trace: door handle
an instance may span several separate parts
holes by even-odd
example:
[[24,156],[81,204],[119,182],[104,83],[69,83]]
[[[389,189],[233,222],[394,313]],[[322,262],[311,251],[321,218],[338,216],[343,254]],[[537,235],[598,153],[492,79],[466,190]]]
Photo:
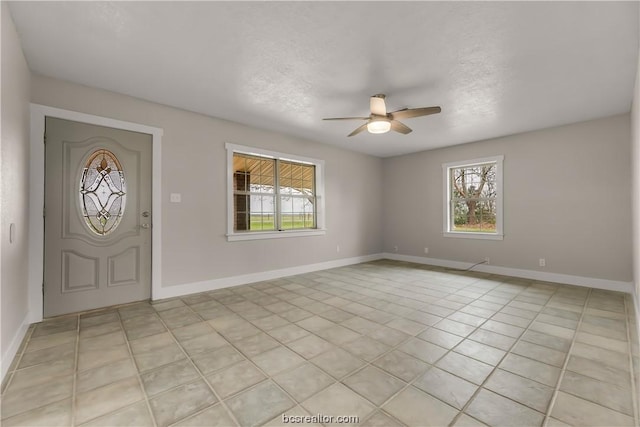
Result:
[[144,229],[148,229],[150,228],[150,224],[146,223],[144,223],[139,226]]
[[150,216],[150,213],[148,211],[144,211],[141,215],[146,218]]

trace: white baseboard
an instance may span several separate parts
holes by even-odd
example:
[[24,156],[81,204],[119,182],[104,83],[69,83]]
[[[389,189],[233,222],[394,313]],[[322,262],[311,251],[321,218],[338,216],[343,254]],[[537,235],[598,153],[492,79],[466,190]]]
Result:
[[[255,273],[163,287],[153,295],[153,300],[157,300],[181,296],[263,281],[312,272],[382,259],[387,259],[410,262],[421,264],[461,269],[469,268],[472,264],[465,262],[388,253],[380,253],[369,255],[335,260]],[[631,282],[617,281],[555,273],[511,268],[489,265],[479,265],[474,267],[475,271],[536,280],[574,285],[606,290],[630,293],[634,296],[636,310],[640,310],[639,302]]]
[[30,323],[30,315],[28,312],[18,329],[14,335],[10,345],[8,349],[2,355],[2,359],[0,360],[1,370],[1,379],[0,381],[4,381],[5,377],[8,372],[11,365],[17,353],[29,327]]
[[[472,269],[475,271],[536,280],[574,285],[635,294],[632,282],[626,282],[578,276],[564,274],[512,268],[481,264]],[[473,264],[471,263],[423,257],[404,255],[393,253],[383,253],[381,257],[389,259],[451,268],[464,269],[468,268]]]
[[280,269],[223,278],[170,286],[160,288],[158,292],[153,294],[153,300],[157,300],[162,299],[215,290],[235,286],[268,280],[272,280],[284,277],[345,266],[377,260],[384,257],[380,254],[373,254],[371,255],[361,256],[341,259]]
[[[171,286],[161,288],[152,298],[156,300],[181,296],[263,281],[312,272],[383,259],[388,259],[437,266],[462,269],[468,268],[473,264],[464,262],[423,257],[404,255],[393,253],[379,253],[369,255],[340,259],[318,263],[210,280]],[[640,334],[640,298],[632,282],[626,282],[553,273],[519,269],[488,265],[479,265],[474,267],[474,271],[544,281],[591,287],[599,289],[623,292],[632,294],[636,313],[636,320]],[[14,336],[9,347],[0,359],[1,373],[1,380],[3,381],[13,360],[16,355],[25,336],[29,326],[37,317],[28,312]]]

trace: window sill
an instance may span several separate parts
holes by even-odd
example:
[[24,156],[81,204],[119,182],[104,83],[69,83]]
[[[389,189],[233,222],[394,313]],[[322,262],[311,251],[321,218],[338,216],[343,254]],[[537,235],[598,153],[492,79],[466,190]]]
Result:
[[493,240],[503,240],[505,234],[495,233],[487,233],[465,232],[444,232],[443,235],[444,237],[457,238],[470,239]]
[[315,229],[311,230],[292,230],[278,231],[237,233],[227,234],[227,241],[240,241],[253,240],[272,239],[281,238],[300,237],[324,235],[326,234],[326,229]]

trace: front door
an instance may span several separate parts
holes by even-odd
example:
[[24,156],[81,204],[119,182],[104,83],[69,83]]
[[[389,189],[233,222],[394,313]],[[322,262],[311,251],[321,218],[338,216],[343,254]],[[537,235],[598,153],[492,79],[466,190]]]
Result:
[[151,161],[152,135],[46,117],[45,139],[45,217],[44,316],[48,317],[151,298]]

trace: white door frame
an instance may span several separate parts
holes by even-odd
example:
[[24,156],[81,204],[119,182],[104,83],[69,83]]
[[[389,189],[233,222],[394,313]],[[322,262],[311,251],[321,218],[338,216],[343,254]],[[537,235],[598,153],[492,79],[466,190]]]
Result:
[[45,185],[44,181],[45,159],[45,147],[43,141],[45,130],[45,117],[52,117],[90,124],[143,133],[152,135],[152,210],[153,214],[152,243],[151,298],[158,295],[161,287],[161,147],[161,141],[164,129],[155,127],[77,112],[31,103],[30,108],[30,179],[29,188],[30,192],[28,261],[29,269],[28,279],[29,313],[28,319],[30,323],[42,321],[44,304],[42,291],[43,287],[44,257],[44,219],[43,214]]

